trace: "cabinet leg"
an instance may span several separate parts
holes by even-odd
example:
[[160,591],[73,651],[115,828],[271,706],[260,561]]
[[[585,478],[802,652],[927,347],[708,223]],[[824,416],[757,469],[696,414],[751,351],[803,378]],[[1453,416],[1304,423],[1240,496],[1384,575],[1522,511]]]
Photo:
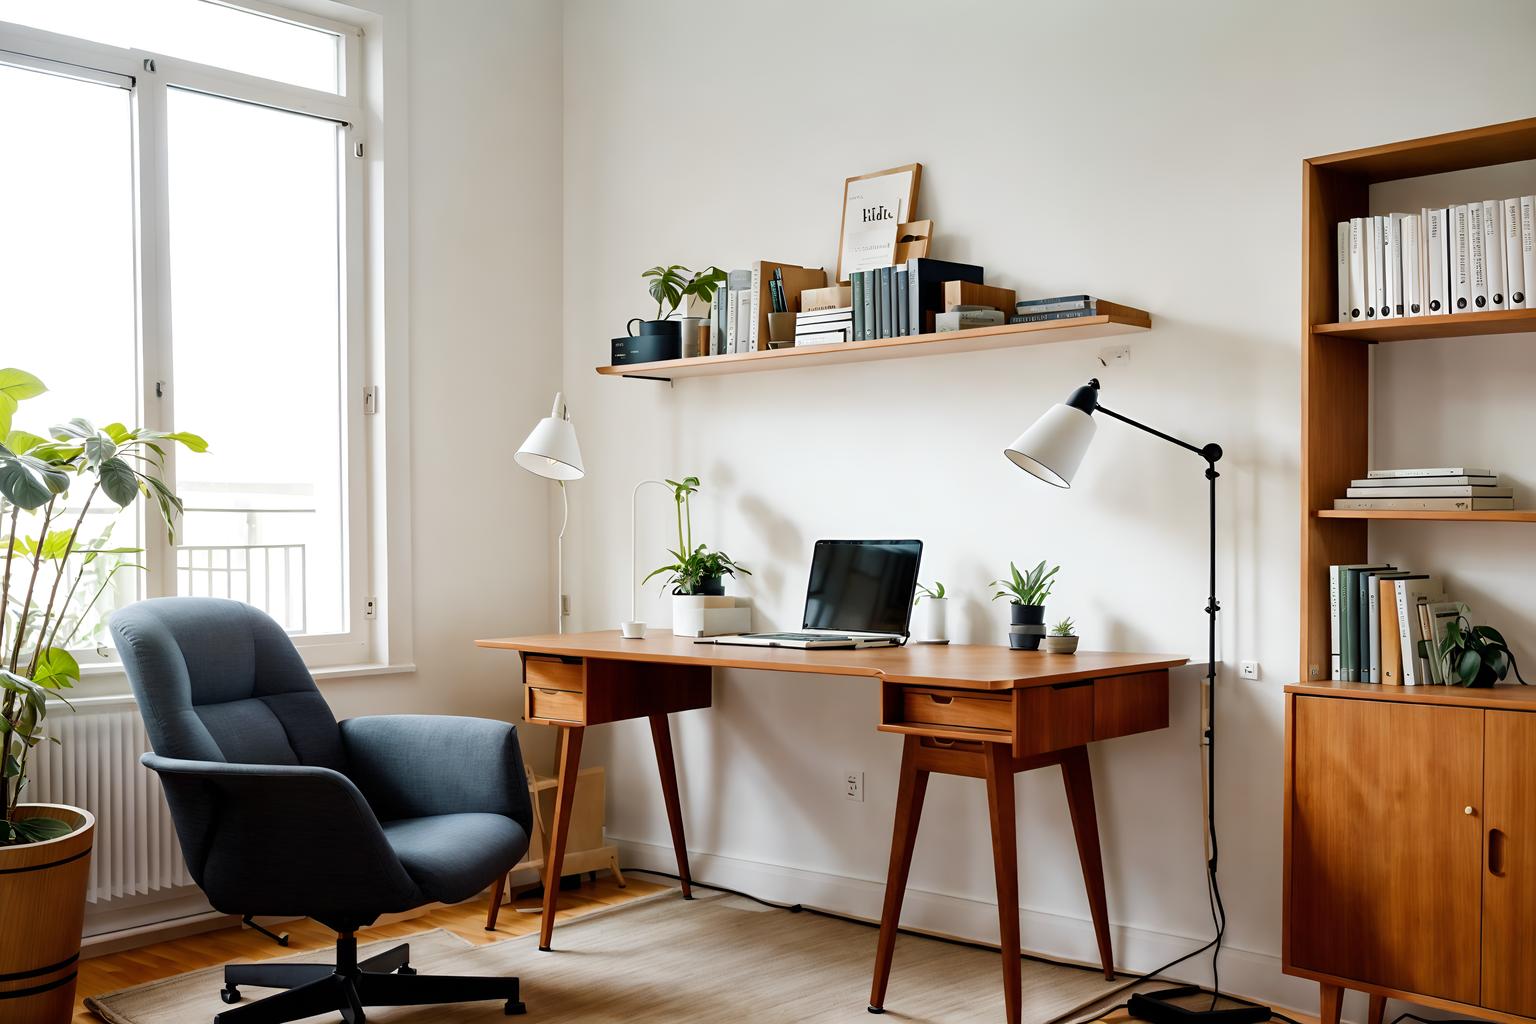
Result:
[[1101,849],[1089,759],[1086,747],[1079,746],[1066,752],[1061,763],[1068,804],[1090,909],[1105,978],[1114,981],[1115,974],[1103,873]]
[[579,773],[580,755],[584,732],[583,727],[562,727],[561,731],[554,821],[548,837],[547,861],[539,949],[546,952],[550,950],[565,849],[571,821],[574,797]]
[[668,716],[664,714],[652,714],[649,718],[657,759],[664,802],[673,842],[682,892],[685,899],[691,899],[691,878],[675,768],[675,762]]
[[1386,1004],[1386,997],[1373,993],[1369,995],[1367,1024],[1383,1024],[1385,1016]]
[[1011,750],[1007,744],[988,743],[986,757],[986,785],[993,843],[994,864],[1000,928],[1000,949],[1005,1001],[1005,1019],[1008,1024],[1021,1024],[1021,974],[1015,792]]
[[882,1012],[899,924],[899,918],[912,859],[930,772],[918,768],[916,763],[920,740],[914,736],[906,736],[904,743],[898,786],[898,797],[893,828],[889,865],[869,1008],[871,1012]]
[[1320,1009],[1319,1016],[1320,1024],[1340,1024],[1340,1019],[1344,989],[1340,986],[1327,983],[1320,983]]

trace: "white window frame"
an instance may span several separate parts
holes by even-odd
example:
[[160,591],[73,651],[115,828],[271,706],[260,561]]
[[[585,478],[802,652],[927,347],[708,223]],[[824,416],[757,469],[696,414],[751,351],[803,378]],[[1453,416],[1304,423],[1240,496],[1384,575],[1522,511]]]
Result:
[[[212,1],[334,34],[342,41],[337,93],[308,89],[144,50],[116,47],[0,21],[0,62],[128,88],[133,119],[139,422],[150,429],[196,428],[174,423],[175,381],[171,356],[168,170],[166,164],[167,92],[178,88],[325,118],[341,124],[339,162],[342,227],[342,438],[346,464],[344,529],[349,578],[344,583],[349,626],[345,633],[294,637],[295,644],[317,676],[340,677],[412,671],[408,548],[402,542],[409,537],[409,478],[404,466],[387,464],[383,456],[392,445],[407,446],[409,404],[405,386],[406,220],[401,188],[385,196],[385,155],[369,139],[383,137],[383,95],[404,89],[404,41],[392,32],[386,76],[384,19],[406,21],[394,0],[374,0],[358,7],[322,0],[296,0],[291,8],[258,0]],[[148,597],[176,592],[175,551],[141,506]],[[89,698],[122,693],[124,679],[115,652],[103,650],[82,664],[85,677],[75,694]],[[377,413],[364,415],[364,387],[374,387],[380,399]],[[391,140],[405,138],[402,113],[392,109]],[[396,609],[384,598],[391,582],[404,597]],[[176,456],[169,455],[166,482],[175,488]],[[390,161],[389,172],[403,177],[403,156]]]

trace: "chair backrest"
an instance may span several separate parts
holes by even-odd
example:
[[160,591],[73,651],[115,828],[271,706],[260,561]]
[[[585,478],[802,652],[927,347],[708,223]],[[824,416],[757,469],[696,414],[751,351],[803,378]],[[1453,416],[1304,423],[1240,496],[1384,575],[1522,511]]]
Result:
[[275,621],[258,609],[236,601],[210,598],[175,597],[140,601],[116,612],[109,622],[155,752],[166,757],[245,764],[306,765],[345,769],[338,724],[289,637]]

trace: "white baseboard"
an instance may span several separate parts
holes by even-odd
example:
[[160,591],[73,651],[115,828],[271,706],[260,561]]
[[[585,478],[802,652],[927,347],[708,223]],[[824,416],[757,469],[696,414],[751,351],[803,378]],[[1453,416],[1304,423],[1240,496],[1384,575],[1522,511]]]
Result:
[[[879,920],[884,894],[883,883],[690,851],[690,870],[696,879],[732,888],[773,902],[801,904],[873,922]],[[1282,973],[1279,957],[1225,946],[1221,958],[1222,990],[1280,1008],[1294,1008],[1313,1014],[1317,1009],[1317,985]],[[952,895],[909,888],[903,904],[902,926],[933,934],[995,944],[998,930],[996,904]],[[1091,920],[1021,908],[1021,937],[1023,948],[1045,957],[1082,964],[1099,962]],[[1130,974],[1151,970],[1206,943],[1207,938],[1176,935],[1111,924],[1118,969]],[[610,835],[607,840],[619,846],[623,866],[676,873],[676,859],[671,847]],[[1172,976],[1197,984],[1210,984],[1210,959],[1208,953],[1176,969]]]

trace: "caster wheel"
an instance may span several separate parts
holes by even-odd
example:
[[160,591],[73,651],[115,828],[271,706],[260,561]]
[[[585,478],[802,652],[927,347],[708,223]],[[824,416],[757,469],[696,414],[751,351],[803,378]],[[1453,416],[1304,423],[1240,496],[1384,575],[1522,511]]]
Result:
[[234,1004],[239,1002],[242,997],[238,988],[234,986],[227,986],[221,989],[220,995],[222,1000],[225,1004]]
[[396,970],[399,975],[409,976],[413,976],[418,973],[417,969],[408,965],[403,965]]
[[510,1016],[526,1014],[527,1010],[526,1005],[522,1002],[518,1000],[508,1000],[504,1007],[504,1015]]

